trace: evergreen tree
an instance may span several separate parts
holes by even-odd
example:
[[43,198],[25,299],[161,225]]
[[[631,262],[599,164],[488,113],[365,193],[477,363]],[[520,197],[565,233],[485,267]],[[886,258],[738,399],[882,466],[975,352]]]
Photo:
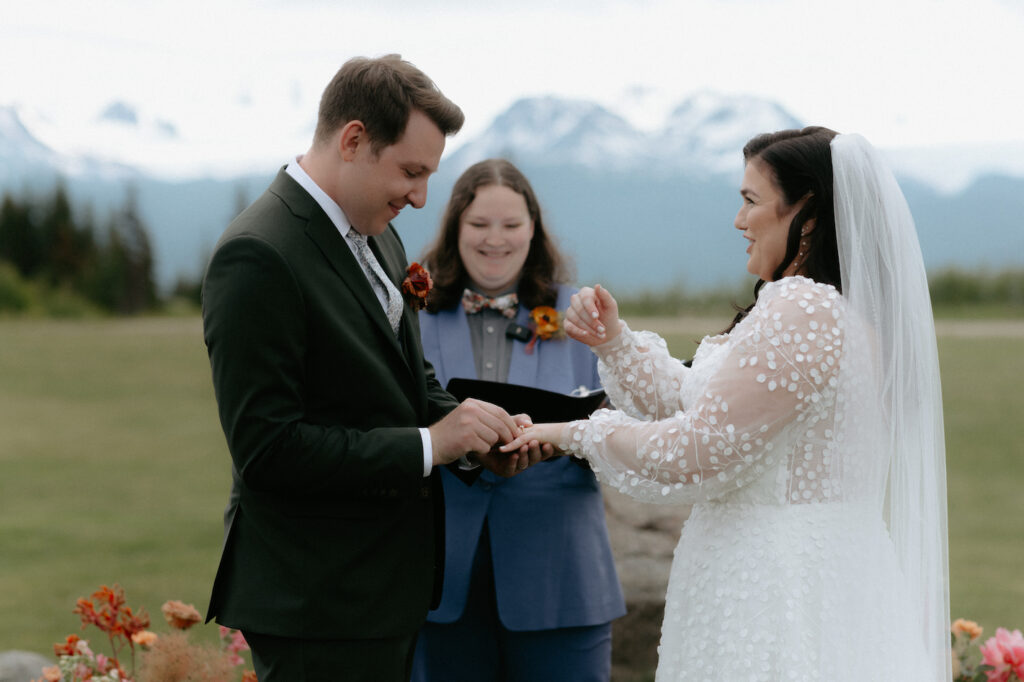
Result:
[[25,278],[31,278],[41,269],[43,262],[43,251],[40,235],[33,221],[32,212],[28,205],[18,202],[6,193],[0,207],[0,261],[6,261],[14,265],[19,275]]
[[45,206],[39,229],[44,255],[44,269],[46,280],[50,285],[72,287],[83,271],[83,254],[76,252],[76,228],[73,218],[71,204],[65,186],[59,182],[49,204]]
[[135,313],[154,307],[157,301],[156,288],[153,276],[153,259],[151,246],[147,231],[139,214],[136,191],[132,188],[128,192],[124,205],[112,218],[108,259],[109,274],[116,283],[116,291],[113,309],[117,312],[128,314]]

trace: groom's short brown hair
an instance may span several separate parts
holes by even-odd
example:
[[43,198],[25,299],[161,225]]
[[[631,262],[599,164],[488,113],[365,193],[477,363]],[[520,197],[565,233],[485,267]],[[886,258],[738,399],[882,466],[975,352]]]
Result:
[[377,58],[356,57],[345,62],[325,89],[320,102],[317,126],[314,137],[314,145],[322,145],[341,127],[353,120],[360,120],[365,127],[375,153],[399,140],[405,130],[411,110],[420,110],[433,121],[445,136],[458,132],[464,121],[464,115],[459,107],[442,94],[430,78],[416,67],[395,53]]

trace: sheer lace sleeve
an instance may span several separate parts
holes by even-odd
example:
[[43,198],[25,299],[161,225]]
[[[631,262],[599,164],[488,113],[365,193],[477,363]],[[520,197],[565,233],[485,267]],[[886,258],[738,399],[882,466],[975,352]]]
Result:
[[599,359],[598,368],[602,383],[612,404],[630,416],[640,419],[652,418],[657,419],[667,417],[682,409],[680,390],[684,374],[689,370],[680,361],[670,356],[665,341],[655,333],[643,331],[635,332],[622,322],[622,329],[618,336],[609,342],[593,348]]
[[[568,424],[560,447],[590,461],[601,480],[627,494],[650,502],[689,503],[716,498],[747,485],[775,464],[802,435],[807,435],[833,404],[843,337],[842,301],[836,289],[802,278],[788,278],[765,286],[749,316],[730,333],[728,354],[695,404],[659,419],[642,421],[619,411],[600,410],[589,419]],[[643,367],[642,353],[623,342],[623,357],[608,356],[626,367]]]

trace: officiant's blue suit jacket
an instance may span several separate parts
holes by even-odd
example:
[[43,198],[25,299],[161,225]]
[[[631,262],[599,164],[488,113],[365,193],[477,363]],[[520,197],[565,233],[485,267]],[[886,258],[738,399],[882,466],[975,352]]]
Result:
[[[485,518],[489,527],[499,618],[507,629],[522,631],[603,624],[626,613],[612,555],[599,485],[592,471],[565,456],[535,465],[516,477],[507,480],[485,472],[469,487],[446,470],[442,471],[446,509],[446,544],[444,589],[440,606],[428,614],[429,622],[446,623],[458,620],[465,606],[473,557]],[[533,354],[526,354],[524,342],[515,340],[507,382],[567,393],[582,385],[590,389],[600,387],[595,355],[584,345],[567,338],[538,341]],[[432,363],[441,386],[454,377],[477,378],[466,313],[460,304],[437,314],[419,313],[425,359]],[[562,287],[556,308],[565,311],[573,290]],[[516,322],[526,326],[530,312],[521,306]]]

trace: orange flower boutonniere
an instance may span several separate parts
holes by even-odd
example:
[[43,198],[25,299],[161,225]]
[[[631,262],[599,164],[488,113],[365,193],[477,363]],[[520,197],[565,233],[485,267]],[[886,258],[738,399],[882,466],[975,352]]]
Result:
[[548,340],[554,338],[562,338],[565,334],[561,313],[549,306],[537,306],[530,311],[530,326],[533,331],[533,336],[526,345],[525,352],[531,355],[538,340]]
[[414,311],[418,311],[426,307],[426,299],[433,285],[429,272],[418,263],[414,261],[407,269],[407,276],[402,283],[401,289],[406,302]]

